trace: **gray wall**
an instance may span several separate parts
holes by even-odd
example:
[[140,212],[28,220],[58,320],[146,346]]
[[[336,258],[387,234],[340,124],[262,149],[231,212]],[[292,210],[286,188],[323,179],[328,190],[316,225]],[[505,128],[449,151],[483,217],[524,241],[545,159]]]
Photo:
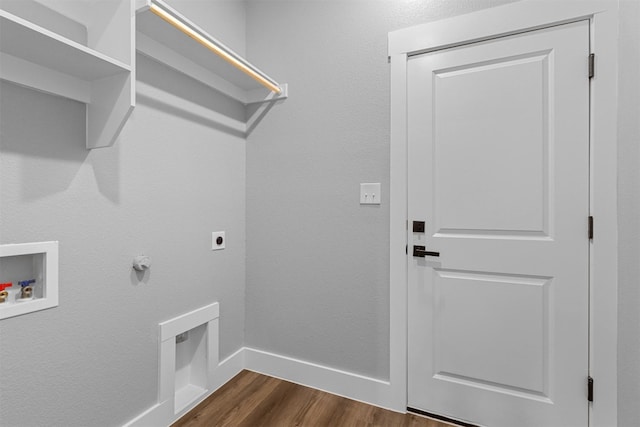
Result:
[[[388,378],[388,258],[389,80],[385,41],[388,31],[505,2],[423,1],[249,1],[247,12],[247,55],[279,79],[291,84],[291,98],[271,111],[247,142],[247,323],[246,340],[249,346],[379,378]],[[635,0],[620,1],[619,246],[619,426],[636,425],[640,415],[640,300],[640,116],[640,4]],[[383,204],[377,209],[358,205],[358,183],[382,181]]]
[[[508,1],[342,1],[250,1],[247,6],[247,52],[250,59],[281,81],[291,84],[291,96],[284,104],[274,107],[247,140],[247,259],[246,341],[249,346],[381,379],[389,377],[389,65],[387,61],[387,33],[396,29],[500,4]],[[380,206],[359,206],[359,186],[360,182],[382,182],[382,202]]]
[[620,29],[619,108],[619,121],[618,125],[619,139],[619,193],[618,207],[619,211],[619,284],[618,360],[619,426],[637,426],[640,419],[640,342],[640,99],[640,10],[640,3],[636,0],[621,0],[620,5]]
[[167,3],[186,16],[203,29],[215,37],[221,42],[242,56],[246,56],[246,6],[244,0],[171,0]]
[[[60,244],[60,307],[0,321],[0,426],[97,426],[122,425],[156,403],[158,358],[157,323],[215,301],[220,301],[221,358],[231,354],[244,344],[245,230],[245,139],[216,129],[215,125],[172,107],[161,98],[138,97],[138,104],[115,147],[90,151],[85,150],[85,105],[2,82],[0,86],[0,243],[58,240]],[[245,110],[160,65],[139,57],[137,79],[234,117],[243,116]],[[141,253],[153,257],[151,271],[137,276],[131,268],[132,258]],[[227,230],[227,250],[211,252],[211,231]],[[242,31],[230,35],[237,50],[244,51],[244,17],[237,22]],[[211,22],[225,20],[230,28],[234,15],[218,15],[215,6],[210,5]]]
[[[61,241],[60,307],[0,322],[0,426],[33,426],[120,425],[155,403],[157,386],[157,323],[213,300],[221,302],[221,357],[227,356],[245,343],[250,346],[378,378],[388,378],[388,215],[389,67],[386,60],[387,31],[499,4],[507,1],[256,1],[246,3],[246,50],[250,59],[277,79],[291,84],[291,99],[271,109],[247,141],[245,182],[245,142],[207,122],[155,99],[141,98],[116,147],[89,152],[84,149],[84,106],[73,102],[0,82],[0,243],[57,240]],[[640,418],[640,266],[640,101],[640,7],[635,0],[621,0],[619,164],[620,275],[619,348],[619,426],[634,426]],[[175,0],[171,3],[186,13],[198,12],[198,23],[208,28],[239,53],[245,52],[245,3],[240,1],[216,3]],[[150,61],[139,58],[139,79],[233,116],[243,113],[236,106]],[[358,205],[359,182],[382,182],[383,203],[379,208]],[[140,277],[130,271],[131,258],[140,252],[153,256],[152,272]],[[211,230],[227,230],[227,250],[209,252]],[[246,305],[245,313],[245,195],[247,228]],[[27,397],[29,410],[17,411]]]

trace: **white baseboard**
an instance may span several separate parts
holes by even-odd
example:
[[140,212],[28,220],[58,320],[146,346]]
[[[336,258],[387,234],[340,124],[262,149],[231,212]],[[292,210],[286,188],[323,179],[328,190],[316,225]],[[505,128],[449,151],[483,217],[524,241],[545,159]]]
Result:
[[364,376],[341,370],[256,349],[245,347],[245,369],[292,382],[373,405],[400,412],[404,412],[406,408],[397,408],[393,406],[392,390],[390,382]]
[[149,427],[168,426],[176,421],[183,415],[208,397],[244,369],[281,379],[380,407],[404,413],[406,409],[393,406],[392,389],[390,382],[369,377],[289,357],[247,347],[243,347],[220,363],[214,374],[213,386],[202,398],[180,414],[176,415],[171,413],[172,406],[166,402],[155,405],[125,425],[125,427]]
[[229,381],[244,369],[245,369],[245,347],[242,347],[221,362],[220,363],[214,375],[213,386],[214,391],[218,389]]
[[156,404],[135,418],[124,425],[124,427],[152,427],[169,426],[175,422],[182,416],[207,398],[244,369],[245,363],[245,347],[238,350],[220,363],[214,374],[213,385],[202,398],[195,402],[179,414],[172,414],[173,405],[168,401]]
[[124,425],[123,427],[147,427],[167,425],[167,426],[171,424],[169,421],[173,416],[170,403],[166,401],[162,403],[156,404]]

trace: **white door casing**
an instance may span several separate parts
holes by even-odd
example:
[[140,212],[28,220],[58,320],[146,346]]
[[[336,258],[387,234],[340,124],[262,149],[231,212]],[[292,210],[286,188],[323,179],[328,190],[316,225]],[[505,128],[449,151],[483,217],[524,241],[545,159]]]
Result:
[[594,426],[609,426],[617,424],[617,322],[617,198],[616,187],[617,173],[616,128],[617,106],[617,2],[613,0],[554,1],[524,0],[507,5],[407,28],[389,33],[389,54],[391,66],[391,133],[390,166],[390,383],[389,407],[402,411],[407,407],[407,256],[404,249],[407,244],[407,168],[407,64],[410,56],[586,19],[590,24],[591,51],[596,53],[595,76],[591,81],[590,112],[590,145],[591,149],[590,170],[590,212],[595,218],[595,237],[590,243],[590,289],[589,370],[595,381],[595,401],[589,404],[589,425]]
[[409,248],[418,246],[441,256],[409,257],[408,306],[408,406],[482,425],[499,426],[587,426],[588,407],[585,391],[588,365],[589,80],[587,62],[589,54],[589,24],[587,20],[411,57],[408,62],[408,219],[425,221],[425,233],[408,231]]

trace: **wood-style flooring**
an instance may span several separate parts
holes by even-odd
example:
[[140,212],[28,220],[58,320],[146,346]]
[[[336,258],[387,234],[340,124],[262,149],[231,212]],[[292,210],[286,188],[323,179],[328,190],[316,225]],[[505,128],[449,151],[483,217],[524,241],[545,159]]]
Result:
[[191,411],[175,423],[172,427],[211,427],[215,426],[252,427],[287,427],[298,426],[321,427],[381,426],[396,427],[451,427],[451,425],[416,415],[397,413],[278,379],[244,370]]

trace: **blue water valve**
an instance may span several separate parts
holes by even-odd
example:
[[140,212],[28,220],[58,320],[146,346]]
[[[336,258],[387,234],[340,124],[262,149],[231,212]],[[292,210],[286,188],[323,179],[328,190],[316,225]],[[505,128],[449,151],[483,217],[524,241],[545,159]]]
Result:
[[32,284],[36,282],[36,280],[34,279],[30,279],[28,280],[20,281],[19,280],[18,285],[23,288]]
[[34,279],[30,279],[28,280],[18,281],[18,284],[21,288],[21,292],[20,299],[24,300],[33,298],[33,288],[31,285],[37,281]]

